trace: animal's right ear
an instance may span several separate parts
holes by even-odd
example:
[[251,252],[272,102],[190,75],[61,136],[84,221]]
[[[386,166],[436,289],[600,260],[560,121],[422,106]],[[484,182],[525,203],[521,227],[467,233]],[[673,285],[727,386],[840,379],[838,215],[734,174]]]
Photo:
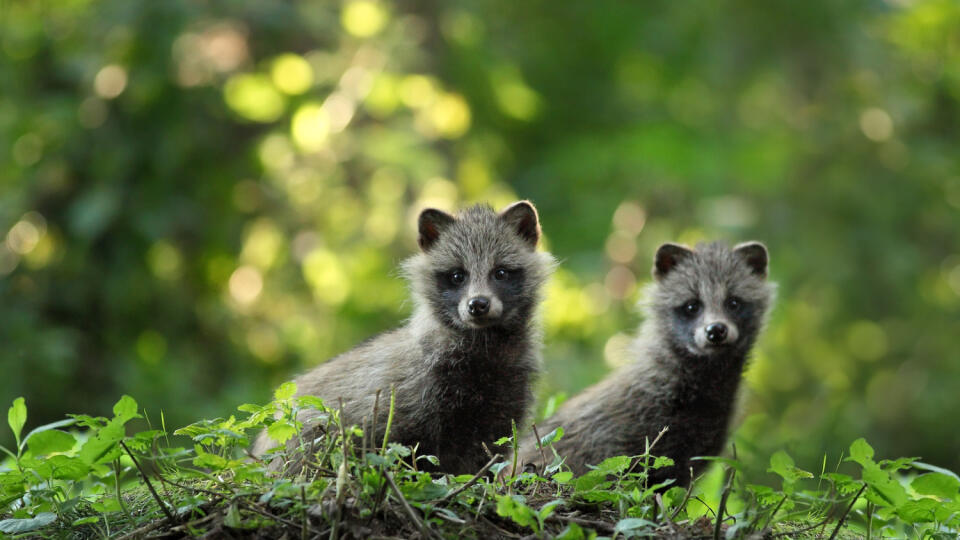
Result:
[[418,243],[421,249],[425,252],[429,251],[435,244],[443,230],[455,222],[456,218],[440,210],[428,208],[421,212],[418,219]]
[[653,275],[657,280],[662,279],[674,268],[682,261],[693,254],[693,251],[686,247],[678,244],[670,243],[665,243],[658,248],[655,257],[655,262],[653,270]]
[[523,200],[512,204],[500,213],[500,218],[510,224],[515,229],[517,233],[532,249],[536,247],[538,241],[541,235],[541,231],[537,211],[531,202]]

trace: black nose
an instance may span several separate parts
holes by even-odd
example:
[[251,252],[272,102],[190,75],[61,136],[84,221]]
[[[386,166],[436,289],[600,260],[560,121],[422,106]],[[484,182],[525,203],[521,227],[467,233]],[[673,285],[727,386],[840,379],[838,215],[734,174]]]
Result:
[[471,315],[476,316],[482,316],[487,314],[490,306],[490,302],[488,298],[480,296],[472,298],[468,302],[468,310]]
[[728,331],[726,325],[722,323],[713,323],[706,327],[706,335],[709,342],[716,344],[722,343],[726,339]]

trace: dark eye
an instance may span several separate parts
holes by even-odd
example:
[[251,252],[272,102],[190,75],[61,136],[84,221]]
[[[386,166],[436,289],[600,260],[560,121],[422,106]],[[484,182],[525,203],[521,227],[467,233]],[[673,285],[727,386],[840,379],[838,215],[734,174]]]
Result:
[[701,303],[697,300],[691,300],[686,303],[682,306],[682,310],[683,314],[689,317],[693,317],[699,313],[702,307]]
[[507,279],[509,277],[509,273],[506,269],[502,268],[498,268],[494,270],[493,275],[494,279],[500,281]]
[[727,309],[733,312],[739,311],[743,305],[742,300],[736,297],[731,297],[726,300],[726,305]]
[[455,270],[449,274],[448,278],[451,284],[456,285],[461,285],[466,279],[466,275],[465,271],[461,270]]

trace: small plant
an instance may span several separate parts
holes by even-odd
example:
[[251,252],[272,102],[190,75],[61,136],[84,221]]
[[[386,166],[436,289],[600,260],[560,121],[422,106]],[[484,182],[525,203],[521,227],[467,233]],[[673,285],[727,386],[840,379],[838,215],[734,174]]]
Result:
[[[269,405],[241,405],[238,416],[197,422],[168,434],[162,416],[159,427],[128,434],[131,420],[147,420],[133,399],[125,395],[114,405],[112,418],[78,415],[24,432],[28,405],[18,397],[8,411],[8,423],[14,435],[15,448],[0,448],[5,457],[0,466],[0,535],[14,538],[24,536],[120,538],[153,534],[198,535],[241,530],[261,536],[352,538],[395,536],[427,538],[488,538],[530,535],[564,540],[669,536],[676,538],[820,537],[824,538],[905,536],[936,539],[955,538],[960,529],[960,480],[955,473],[908,458],[876,461],[874,450],[860,438],[835,470],[816,475],[798,467],[785,451],[770,456],[769,471],[781,479],[777,487],[744,483],[737,459],[711,458],[723,468],[724,481],[717,501],[695,484],[686,489],[665,482],[649,484],[650,472],[674,463],[656,455],[657,438],[647,444],[643,455],[611,457],[576,479],[552,446],[564,436],[561,427],[539,438],[540,450],[553,458],[542,471],[521,471],[495,454],[477,474],[456,476],[429,474],[418,467],[437,458],[385,440],[371,441],[361,427],[342,425],[338,410],[313,397],[295,396],[295,386],[282,385]],[[247,454],[251,436],[263,429],[282,446],[262,461]],[[305,408],[313,408],[322,425],[315,440],[306,440],[298,416]],[[497,443],[509,447],[517,440],[515,432]]]

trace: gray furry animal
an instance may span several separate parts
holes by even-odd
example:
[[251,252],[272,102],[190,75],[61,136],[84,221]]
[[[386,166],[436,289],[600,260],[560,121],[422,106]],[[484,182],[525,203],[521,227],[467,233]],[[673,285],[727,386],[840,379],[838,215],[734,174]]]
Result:
[[[651,452],[674,459],[674,466],[651,471],[652,485],[673,477],[679,486],[690,484],[690,466],[697,475],[707,464],[703,461],[690,461],[691,457],[717,455],[723,450],[744,366],[774,299],[775,285],[767,281],[768,253],[762,243],[743,243],[731,249],[722,243],[700,244],[693,250],[677,244],[666,243],[657,249],[653,271],[654,282],[647,291],[646,317],[630,350],[636,360],[563,404],[560,409],[537,428],[541,436],[562,425],[565,435],[553,447],[578,476],[610,456],[644,454],[646,441],[653,442],[664,426],[668,428]],[[533,436],[521,443],[518,459],[521,464],[544,466]]]
[[[406,325],[378,336],[296,378],[297,394],[321,397],[329,407],[336,409],[343,398],[343,424],[375,426],[371,441],[384,439],[391,387],[395,388],[395,414],[389,435],[390,440],[411,446],[418,445],[418,455],[436,455],[441,471],[457,474],[476,472],[488,460],[482,446],[510,433],[513,422],[522,423],[533,400],[532,385],[539,370],[541,339],[533,314],[540,300],[540,290],[555,264],[551,256],[535,249],[541,234],[538,216],[532,203],[520,200],[499,213],[482,204],[464,210],[456,217],[435,209],[425,209],[418,218],[420,252],[402,265],[412,286],[414,312]],[[254,455],[262,455],[276,444],[263,432],[254,444]],[[318,433],[316,417],[304,416],[306,441]],[[377,390],[382,391],[376,418],[372,418]]]

